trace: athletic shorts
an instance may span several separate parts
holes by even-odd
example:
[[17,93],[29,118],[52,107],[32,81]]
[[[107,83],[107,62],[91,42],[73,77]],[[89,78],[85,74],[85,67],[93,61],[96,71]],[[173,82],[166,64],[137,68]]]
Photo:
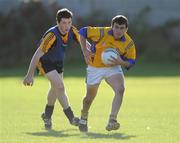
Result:
[[38,65],[38,69],[39,69],[41,73],[45,74],[51,71],[55,70],[59,73],[62,73],[64,70],[63,66],[63,62],[53,62],[40,60],[41,66],[40,68]]
[[98,68],[90,66],[87,67],[87,72],[86,81],[87,85],[92,85],[99,84],[103,79],[107,79],[107,78],[112,76],[113,75],[118,74],[122,74],[124,77],[123,72],[121,66],[108,67]]

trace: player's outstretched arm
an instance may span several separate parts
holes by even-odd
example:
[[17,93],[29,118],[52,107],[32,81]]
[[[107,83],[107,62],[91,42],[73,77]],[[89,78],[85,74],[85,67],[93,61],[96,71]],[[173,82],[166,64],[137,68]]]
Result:
[[36,66],[41,56],[43,56],[44,53],[39,47],[34,54],[31,60],[28,71],[25,77],[24,76],[23,84],[26,86],[32,86],[33,84],[34,70],[35,72]]

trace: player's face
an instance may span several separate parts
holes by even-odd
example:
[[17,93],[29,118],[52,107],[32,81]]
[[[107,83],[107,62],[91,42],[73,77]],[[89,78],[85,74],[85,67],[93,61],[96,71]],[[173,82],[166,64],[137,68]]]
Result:
[[69,31],[72,25],[72,19],[70,18],[62,18],[60,22],[58,24],[59,29],[62,35],[63,34],[67,34]]
[[113,35],[115,39],[119,39],[120,38],[126,33],[128,28],[127,28],[125,24],[120,25],[116,23],[114,23],[112,28],[113,32]]

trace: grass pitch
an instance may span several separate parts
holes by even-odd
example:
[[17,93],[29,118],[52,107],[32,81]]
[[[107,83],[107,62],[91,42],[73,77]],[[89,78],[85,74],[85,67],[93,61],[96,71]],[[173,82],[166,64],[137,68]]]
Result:
[[[85,134],[79,132],[77,128],[70,125],[64,115],[61,107],[57,101],[56,104],[53,116],[53,130],[49,131],[44,130],[43,123],[41,120],[40,116],[44,109],[46,102],[46,94],[49,87],[47,79],[43,77],[36,77],[35,82],[33,87],[24,87],[22,84],[22,77],[20,76],[0,77],[0,143],[77,143],[108,143],[110,142],[117,143],[178,143],[180,140],[180,77],[178,74],[173,76],[126,76],[126,89],[123,103],[118,118],[121,124],[121,128],[117,131],[107,132],[105,129],[110,111],[113,93],[109,86],[104,81],[100,86],[97,97],[93,103],[89,115],[89,133]],[[85,86],[84,77],[65,76],[64,78],[67,92],[72,107],[76,116],[79,116],[81,107],[82,99],[85,94]]]

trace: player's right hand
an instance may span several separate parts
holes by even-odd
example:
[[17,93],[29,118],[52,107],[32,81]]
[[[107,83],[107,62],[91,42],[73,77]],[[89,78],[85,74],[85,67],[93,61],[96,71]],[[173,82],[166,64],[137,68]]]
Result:
[[33,84],[33,77],[31,76],[26,75],[23,81],[23,84],[26,86],[32,86]]

